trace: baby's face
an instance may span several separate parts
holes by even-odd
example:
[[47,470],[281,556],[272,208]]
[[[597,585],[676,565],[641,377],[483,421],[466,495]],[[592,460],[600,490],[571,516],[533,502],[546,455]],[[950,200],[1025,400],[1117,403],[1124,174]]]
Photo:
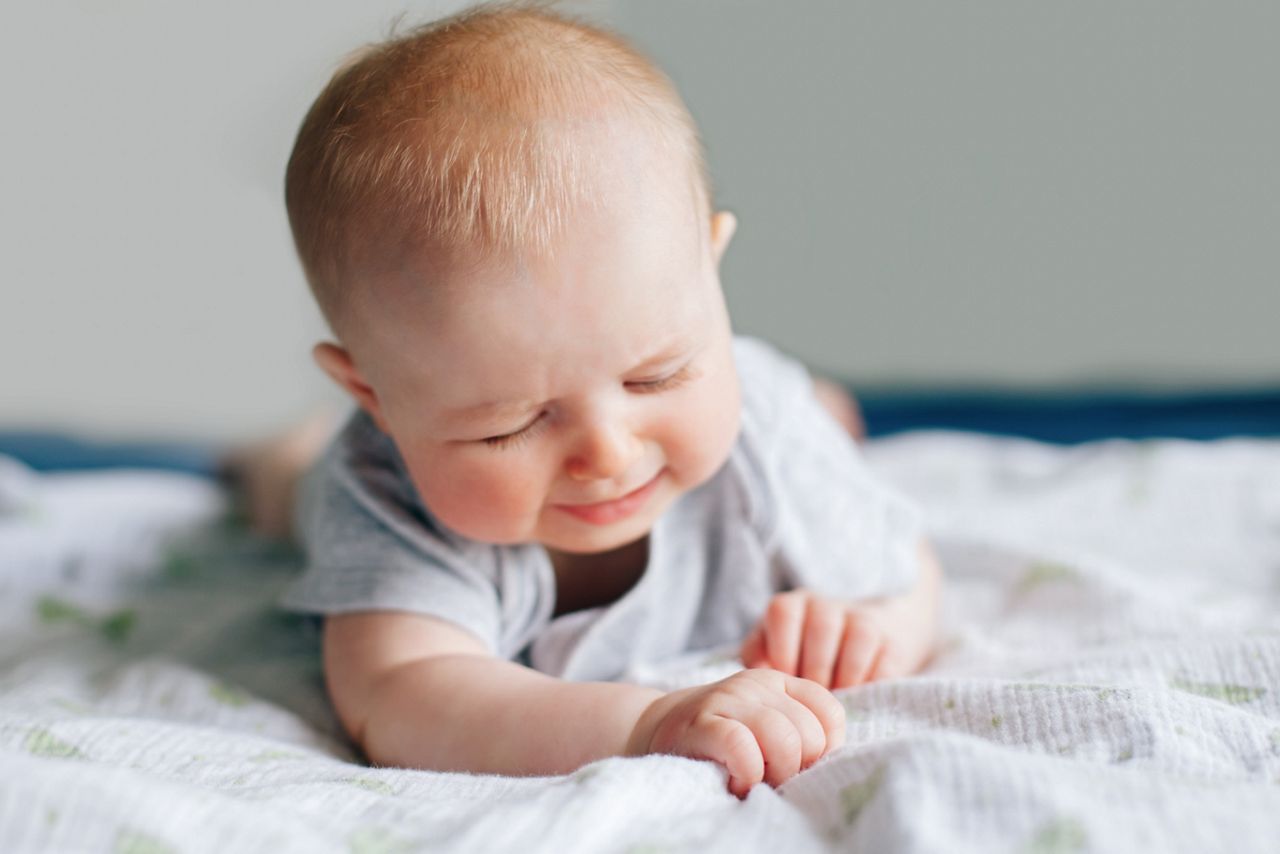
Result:
[[396,442],[423,502],[443,524],[466,537],[493,543],[536,542],[564,552],[589,553],[613,549],[642,537],[678,496],[708,480],[724,464],[739,431],[739,393],[728,318],[718,278],[718,260],[733,229],[732,217],[720,214],[709,227],[687,194],[650,186],[631,188],[606,210],[580,216],[546,258],[511,256],[480,263],[465,258],[414,257],[382,283],[394,295],[376,328],[351,351],[369,396],[361,401]]

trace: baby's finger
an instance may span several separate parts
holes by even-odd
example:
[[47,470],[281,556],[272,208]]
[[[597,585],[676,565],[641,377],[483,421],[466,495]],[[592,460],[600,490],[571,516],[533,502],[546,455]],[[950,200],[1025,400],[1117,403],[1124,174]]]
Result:
[[746,703],[732,710],[732,716],[744,723],[754,735],[763,756],[764,766],[764,781],[776,788],[800,771],[802,760],[802,736],[788,716],[772,706],[756,703]]
[[833,688],[838,689],[859,685],[868,680],[871,675],[882,646],[882,637],[880,631],[875,626],[851,618],[847,623],[835,669]]
[[880,651],[872,665],[867,677],[868,682],[900,677],[908,674],[909,670],[903,663],[901,657],[895,648],[887,640],[881,643]]
[[776,691],[770,693],[764,702],[787,716],[793,727],[801,736],[800,770],[807,768],[823,755],[828,748],[828,734],[823,723],[809,706],[784,691]]
[[845,621],[845,611],[843,605],[816,597],[808,599],[802,630],[802,640],[797,675],[827,687],[831,686],[834,666],[843,636]]
[[744,641],[740,651],[740,657],[747,668],[760,667],[767,662],[765,651],[763,625],[757,624]]
[[763,619],[765,650],[771,667],[787,674],[796,675],[797,669],[806,596],[802,591],[793,591],[777,595],[770,601]]
[[812,681],[794,677],[785,680],[785,691],[812,712],[822,726],[826,740],[826,747],[824,754],[843,745],[845,736],[846,716],[843,704],[826,688]]
[[739,720],[720,714],[714,714],[701,719],[697,725],[689,728],[674,752],[696,758],[708,758],[723,764],[730,775],[729,788],[736,797],[745,798],[750,788],[764,779],[765,760],[756,736],[748,726]]

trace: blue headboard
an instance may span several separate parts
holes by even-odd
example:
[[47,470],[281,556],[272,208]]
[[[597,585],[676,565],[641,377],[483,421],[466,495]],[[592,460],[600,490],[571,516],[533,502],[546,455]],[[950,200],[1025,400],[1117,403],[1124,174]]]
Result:
[[[1138,439],[1164,437],[1207,440],[1231,436],[1280,436],[1280,387],[1244,391],[1162,392],[975,391],[901,390],[860,387],[853,390],[862,407],[869,434],[873,438],[915,429],[952,429],[1023,437],[1054,443],[1077,443],[1106,438]],[[102,442],[55,432],[0,432],[0,454],[12,456],[39,470],[92,469],[128,467],[157,468],[208,475],[217,473],[219,449],[209,444],[174,442]]]
[[941,428],[1020,436],[1055,443],[1077,443],[1106,438],[1139,439],[1165,437],[1207,440],[1231,436],[1280,436],[1280,387],[1250,390],[1186,392],[1094,391],[993,392],[987,391],[902,391],[862,389],[857,393],[870,436],[882,436],[911,429]]

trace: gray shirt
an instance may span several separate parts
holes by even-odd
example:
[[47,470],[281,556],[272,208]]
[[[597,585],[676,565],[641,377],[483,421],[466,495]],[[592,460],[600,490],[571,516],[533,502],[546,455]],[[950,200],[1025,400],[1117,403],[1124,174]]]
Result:
[[308,562],[305,571],[285,592],[281,604],[292,610],[325,614],[373,610],[409,611],[444,618],[472,632],[496,655],[521,661],[543,672],[573,680],[614,680],[636,665],[741,640],[758,621],[774,592],[801,587],[838,597],[863,597],[905,591],[915,581],[920,518],[914,507],[868,472],[857,446],[814,397],[810,376],[801,364],[760,341],[738,337],[733,345],[742,387],[741,433],[727,461],[709,481],[678,498],[651,530],[647,566],[637,583],[614,603],[553,618],[557,585],[548,555],[539,544],[495,545],[467,539],[445,528],[421,502],[392,441],[362,411],[354,415],[304,480],[300,493],[298,523]]

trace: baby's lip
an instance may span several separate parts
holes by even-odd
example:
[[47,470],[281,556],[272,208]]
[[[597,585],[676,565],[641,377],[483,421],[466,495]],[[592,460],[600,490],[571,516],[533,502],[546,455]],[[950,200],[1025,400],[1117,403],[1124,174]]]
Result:
[[571,502],[555,502],[555,506],[566,507],[586,507],[607,504],[629,497],[650,484],[657,476],[661,471],[640,482],[637,486],[630,489],[613,498],[603,499],[591,501]]
[[653,491],[665,469],[665,467],[638,487],[616,498],[604,501],[583,503],[558,503],[554,506],[590,523],[597,524],[606,524],[626,517],[640,509]]

